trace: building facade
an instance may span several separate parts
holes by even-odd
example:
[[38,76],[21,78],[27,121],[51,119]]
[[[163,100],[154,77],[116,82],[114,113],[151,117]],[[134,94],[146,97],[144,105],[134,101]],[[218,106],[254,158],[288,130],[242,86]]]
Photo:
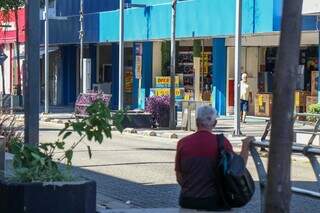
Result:
[[[0,93],[3,94],[15,94],[13,95],[21,94],[22,83],[23,77],[22,67],[24,59],[25,28],[25,10],[21,7],[17,12],[17,20],[13,11],[6,14],[0,12],[0,52],[5,55],[6,60],[1,64],[0,85]],[[19,58],[17,52],[17,40],[19,43]],[[20,70],[18,67],[18,59],[20,64]],[[16,26],[16,20],[19,23]]]
[[[196,90],[201,93],[197,99],[211,101],[221,115],[232,114],[233,110],[234,56],[235,0],[178,0],[176,33],[177,41],[177,99],[196,99]],[[168,56],[168,43],[171,33],[171,0],[127,0],[128,7],[125,11],[124,21],[125,53],[124,88],[124,104],[133,108],[138,108],[139,95],[144,97],[167,94]],[[272,76],[274,69],[279,37],[282,13],[282,0],[243,0],[242,17],[242,72],[247,72],[254,97],[258,94],[264,94],[272,91]],[[77,96],[82,90],[82,82],[83,74],[79,72],[79,10],[80,6],[78,0],[56,0],[51,4],[50,32],[50,95],[52,104],[62,105],[73,104]],[[116,109],[118,101],[118,76],[119,0],[84,0],[84,27],[85,31],[84,40],[84,58],[90,59],[90,68],[92,88],[97,87],[112,95],[112,107]],[[320,25],[317,12],[303,17],[303,29],[301,47],[301,57],[300,61],[301,69],[297,90],[312,93],[312,71],[319,70],[319,30]],[[200,44],[201,52],[200,71],[196,71],[194,62],[193,53],[196,43]],[[260,107],[261,101],[258,96],[251,106],[251,113],[255,114],[256,101]],[[130,4],[142,4],[146,7],[130,7]],[[44,62],[42,62],[42,82],[44,82]],[[139,91],[139,81],[140,76],[143,92]],[[44,30],[42,29],[42,45],[44,40]]]

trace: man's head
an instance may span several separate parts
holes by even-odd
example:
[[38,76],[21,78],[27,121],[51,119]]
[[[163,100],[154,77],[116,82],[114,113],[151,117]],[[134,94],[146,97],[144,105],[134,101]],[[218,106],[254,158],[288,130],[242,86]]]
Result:
[[246,74],[248,73],[243,73],[242,76],[242,81],[247,82],[248,75]]
[[209,106],[202,106],[197,109],[196,122],[198,130],[199,129],[206,129],[210,131],[211,131],[214,126],[215,128],[215,126],[217,122],[217,113],[215,109]]

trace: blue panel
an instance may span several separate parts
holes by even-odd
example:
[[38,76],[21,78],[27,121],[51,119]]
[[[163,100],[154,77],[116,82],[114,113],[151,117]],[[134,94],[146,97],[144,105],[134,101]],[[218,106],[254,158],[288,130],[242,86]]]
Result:
[[63,96],[62,100],[64,105],[70,104],[75,102],[76,98],[76,57],[74,57],[76,54],[76,47],[74,46],[65,46],[63,47],[62,48],[62,55],[63,75]]
[[[67,20],[49,20],[49,34],[50,32],[49,40],[51,44],[75,44],[79,43],[79,35],[80,25],[78,16],[69,17]],[[84,20],[84,43],[99,43],[99,32],[100,22],[99,24],[100,19],[98,14],[91,14],[89,15],[85,15]],[[44,23],[42,20],[41,25],[41,44],[45,43],[44,42]],[[105,28],[103,25],[101,27]]]
[[303,20],[302,30],[317,30],[317,25],[318,25],[317,21],[317,17],[315,16],[305,16],[304,15]]
[[170,3],[173,1],[171,0],[132,0],[131,2],[134,4],[139,4],[154,5],[159,4]]
[[272,0],[267,0],[269,1],[263,0],[254,0],[254,4],[253,5],[255,9],[253,15],[254,18],[252,19],[254,20],[253,27],[253,32],[256,33],[267,32],[271,32],[273,28],[273,9],[274,5]]
[[[280,31],[281,27],[282,12],[283,4],[283,0],[273,0],[273,11],[274,15],[273,20],[273,30],[276,31]],[[303,19],[302,26],[302,30],[316,30],[317,28],[317,20],[316,16],[304,16]]]
[[136,63],[136,52],[135,47],[136,43],[133,43],[133,47],[135,48],[132,48],[133,54],[133,86],[132,101],[133,107],[134,109],[138,108],[138,98],[139,90],[138,92],[139,88],[139,80],[135,78],[136,71],[135,67]]
[[[235,6],[234,1],[214,0],[195,0],[189,1],[179,2],[177,8],[177,28],[176,30],[177,38],[183,38],[211,36],[228,36],[234,34],[235,10]],[[137,8],[127,9],[125,13],[125,40],[130,41],[157,39],[166,39],[170,38],[171,6],[169,3],[143,8]],[[269,1],[255,0],[257,11],[253,11],[254,7],[253,0],[245,0],[243,11],[244,20],[243,25],[243,33],[252,33],[255,28],[255,32],[271,32],[273,28],[272,17],[273,19],[272,5]],[[118,41],[118,10],[100,13],[100,41]],[[253,16],[258,17],[253,23]]]
[[226,93],[227,71],[227,67],[226,69],[227,61],[227,49],[225,45],[225,39],[220,38],[218,39],[213,39],[213,52],[212,57],[214,65],[212,70],[213,78],[213,90],[216,93],[212,96],[216,99],[212,101],[216,105],[214,105],[219,115],[226,115]]
[[282,10],[283,6],[283,0],[273,0],[273,31],[280,31],[281,25]]
[[254,1],[256,0],[243,0],[242,11],[243,11],[242,18],[242,22],[244,23],[248,23],[243,25],[242,32],[253,33],[254,27]]
[[[234,34],[235,12],[235,2],[222,0],[191,0],[189,1],[179,1],[177,8],[177,23],[176,34],[179,39],[195,37],[214,37],[229,36]],[[144,8],[134,8],[126,9],[125,14],[125,41],[142,41],[154,39],[170,39],[171,7],[171,3],[158,4]],[[266,0],[244,0],[243,9],[243,33],[245,34],[268,32],[272,32],[274,26],[275,20],[280,20],[281,14],[279,8],[282,0],[264,1]],[[85,14],[85,42],[89,43],[106,42],[114,42],[118,41],[119,21],[119,14],[117,10],[98,13]],[[59,44],[72,43],[74,44],[79,42],[78,36],[79,26],[79,16],[70,16],[67,21],[55,20],[50,21],[50,38],[51,43]],[[67,8],[77,7],[69,3],[65,3]],[[273,7],[275,1],[277,8]]]
[[93,84],[97,82],[96,78],[96,74],[97,60],[97,46],[95,45],[90,45],[89,48],[89,52],[91,60],[91,83]]
[[145,93],[146,97],[149,97],[150,93],[150,88],[152,88],[152,75],[153,53],[153,43],[151,42],[144,42],[143,45],[143,63],[142,67],[143,83],[143,88],[145,88]]
[[[104,11],[108,11],[115,10],[119,8],[119,0],[84,0],[84,13],[92,13]],[[56,11],[58,16],[62,16],[79,15],[80,7],[80,0],[56,0]],[[132,1],[130,0],[126,0],[124,1],[128,3]]]
[[112,100],[112,109],[116,109],[118,108],[119,92],[119,45],[117,44],[112,44]]

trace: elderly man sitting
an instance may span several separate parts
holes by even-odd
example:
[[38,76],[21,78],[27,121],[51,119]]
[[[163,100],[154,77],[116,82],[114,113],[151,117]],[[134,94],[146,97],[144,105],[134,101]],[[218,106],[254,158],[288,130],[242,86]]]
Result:
[[[180,200],[179,202],[180,206],[184,208],[215,211],[229,210],[222,201],[217,189],[217,184],[220,184],[216,181],[215,170],[218,158],[218,139],[217,135],[211,133],[217,122],[217,114],[215,109],[209,106],[202,106],[197,111],[196,123],[197,125],[197,132],[180,140],[178,143],[175,164],[175,168],[177,180],[181,188]],[[240,155],[243,157],[246,163],[248,158],[249,144],[254,139],[250,137],[243,140],[242,150]],[[224,142],[225,149],[228,151],[233,152],[233,148],[229,141],[225,137]]]

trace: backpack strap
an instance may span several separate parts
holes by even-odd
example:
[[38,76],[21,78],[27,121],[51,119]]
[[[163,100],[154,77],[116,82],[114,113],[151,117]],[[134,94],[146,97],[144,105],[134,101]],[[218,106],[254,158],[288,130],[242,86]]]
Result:
[[219,134],[218,136],[217,134],[218,144],[218,151],[220,156],[220,153],[224,151],[225,149],[224,144],[224,140],[225,138],[223,134]]

